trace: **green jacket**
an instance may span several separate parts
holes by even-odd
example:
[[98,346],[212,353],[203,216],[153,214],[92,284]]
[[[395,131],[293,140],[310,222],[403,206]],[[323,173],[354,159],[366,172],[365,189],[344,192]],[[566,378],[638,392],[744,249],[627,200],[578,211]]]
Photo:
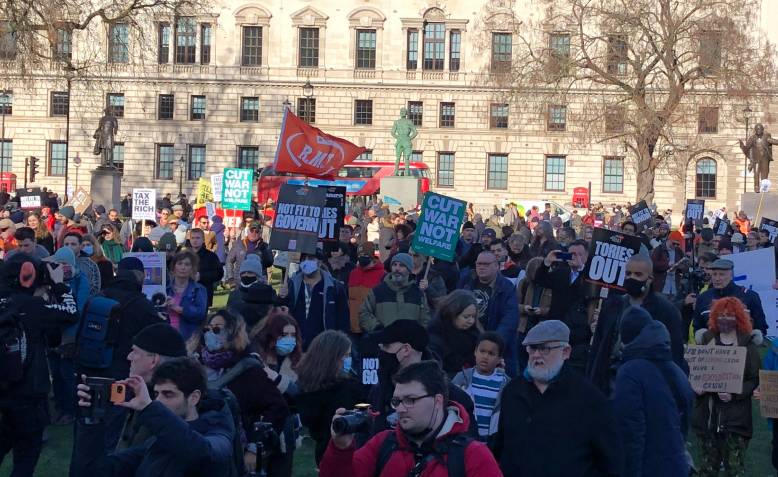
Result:
[[430,320],[430,313],[426,297],[419,289],[414,280],[407,276],[403,283],[397,284],[391,281],[391,273],[386,275],[380,284],[370,290],[362,305],[359,314],[360,325],[364,331],[370,332],[379,327],[385,327],[399,319],[412,319],[417,321],[426,328]]
[[102,244],[102,249],[105,256],[108,259],[114,264],[117,264],[121,260],[124,253],[123,245],[112,240],[105,240]]

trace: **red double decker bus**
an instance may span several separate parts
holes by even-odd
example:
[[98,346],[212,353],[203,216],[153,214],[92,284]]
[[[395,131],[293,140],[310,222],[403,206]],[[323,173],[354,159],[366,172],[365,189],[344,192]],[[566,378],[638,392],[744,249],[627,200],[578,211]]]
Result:
[[[380,193],[380,179],[393,173],[395,164],[391,161],[361,161],[357,160],[340,169],[336,178],[332,180],[310,179],[305,176],[288,173],[278,173],[269,165],[262,169],[258,179],[257,200],[260,204],[265,203],[269,197],[277,201],[280,186],[285,183],[296,184],[307,184],[315,186],[341,186],[346,187],[347,194],[351,196],[374,196]],[[431,174],[428,166],[422,162],[410,162],[410,168],[412,176],[421,178],[422,193],[430,190]]]

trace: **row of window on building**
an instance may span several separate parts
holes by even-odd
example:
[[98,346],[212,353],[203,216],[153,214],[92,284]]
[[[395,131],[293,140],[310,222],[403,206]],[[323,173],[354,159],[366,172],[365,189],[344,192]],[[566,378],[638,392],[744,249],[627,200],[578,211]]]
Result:
[[[702,134],[714,134],[719,132],[719,107],[700,106],[698,110],[698,132]],[[567,105],[547,105],[546,130],[552,132],[563,132],[567,130]],[[244,122],[258,122],[260,118],[260,97],[240,97],[239,112],[239,121]],[[489,108],[489,127],[493,129],[508,129],[510,106],[506,103],[490,103]],[[353,125],[373,125],[373,100],[354,100]],[[50,91],[49,111],[50,117],[67,116],[69,109],[69,95],[67,91]],[[624,108],[617,106],[606,107],[604,120],[606,132],[622,132],[624,127]],[[456,104],[452,102],[439,102],[438,107],[438,115],[437,126],[441,128],[453,128],[456,124]],[[173,120],[175,116],[175,94],[159,94],[157,103],[157,120]],[[189,120],[197,121],[206,120],[207,99],[205,95],[189,95]],[[316,98],[298,98],[296,106],[297,115],[309,123],[316,123]],[[106,98],[106,107],[118,118],[124,117],[125,109],[125,98],[123,93],[107,93]],[[424,101],[409,101],[406,108],[408,116],[415,126],[423,126]],[[0,114],[9,115],[13,113],[13,94],[0,95]]]
[[[406,69],[412,71],[420,67],[424,70],[441,71],[445,69],[447,57],[448,69],[453,72],[460,71],[462,55],[462,29],[450,28],[445,22],[425,21],[422,28],[406,28]],[[209,22],[200,22],[194,17],[181,16],[170,22],[157,22],[157,59],[160,64],[174,63],[179,64],[211,64],[213,25]],[[259,25],[241,25],[240,65],[245,66],[263,66],[263,39],[266,27]],[[302,26],[298,30],[297,67],[318,68],[320,64],[320,38],[323,28]],[[377,53],[377,28],[355,28],[354,69],[375,69]],[[629,38],[623,34],[607,34],[606,70],[609,74],[623,76],[628,74]],[[721,64],[721,32],[712,30],[703,32],[699,39],[699,64],[704,74],[715,75]],[[108,63],[130,63],[130,25],[126,23],[114,23],[108,27]],[[511,71],[513,36],[510,32],[491,32],[491,46],[490,69],[494,72]],[[549,63],[557,68],[555,73],[564,72],[571,66],[571,35],[567,32],[548,32]],[[7,22],[0,22],[0,60],[13,60],[17,53],[16,37]],[[52,53],[55,58],[70,59],[72,55],[72,33],[66,30],[58,30]]]

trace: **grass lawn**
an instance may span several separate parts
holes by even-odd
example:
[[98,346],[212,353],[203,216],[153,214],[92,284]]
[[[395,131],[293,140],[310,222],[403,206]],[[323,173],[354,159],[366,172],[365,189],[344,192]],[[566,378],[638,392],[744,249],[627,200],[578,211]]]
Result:
[[[50,426],[49,431],[49,441],[45,444],[35,473],[35,477],[61,477],[67,475],[70,458],[72,442],[72,426]],[[764,419],[760,416],[758,403],[754,401],[754,436],[749,445],[746,456],[746,475],[750,477],[767,477],[776,475],[771,465],[771,434]],[[313,477],[318,475],[314,465],[313,451],[314,447],[312,441],[306,437],[302,448],[296,451],[293,477]],[[217,291],[214,300],[215,309],[226,305],[227,296],[225,292]],[[0,468],[0,476],[10,475],[10,454]],[[274,275],[272,282],[277,286],[281,277]],[[696,450],[692,439],[692,454],[696,456]]]

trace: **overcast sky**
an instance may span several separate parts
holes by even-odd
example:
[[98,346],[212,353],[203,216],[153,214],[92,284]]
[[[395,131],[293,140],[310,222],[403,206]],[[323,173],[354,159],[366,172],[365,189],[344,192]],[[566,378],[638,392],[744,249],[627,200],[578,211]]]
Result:
[[769,39],[774,45],[778,45],[778,26],[776,26],[776,20],[778,20],[778,0],[762,0],[761,24],[763,29],[767,34]]

